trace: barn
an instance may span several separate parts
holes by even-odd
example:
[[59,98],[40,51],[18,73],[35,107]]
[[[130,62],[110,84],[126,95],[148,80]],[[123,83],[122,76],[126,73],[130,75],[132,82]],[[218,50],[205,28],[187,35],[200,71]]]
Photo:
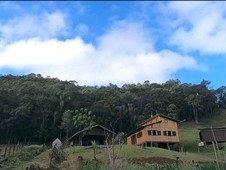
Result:
[[90,128],[86,128],[82,130],[77,132],[70,137],[67,141],[68,142],[73,143],[75,145],[80,145],[87,146],[92,144],[90,143],[94,140],[97,145],[104,145],[106,140],[109,140],[113,138],[116,134],[112,131],[98,124]]

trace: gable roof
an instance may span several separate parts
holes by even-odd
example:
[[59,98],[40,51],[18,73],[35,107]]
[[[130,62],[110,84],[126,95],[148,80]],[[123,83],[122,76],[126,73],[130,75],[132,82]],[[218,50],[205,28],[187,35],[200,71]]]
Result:
[[71,137],[67,139],[67,142],[77,135],[83,132],[88,131],[94,128],[99,127],[103,129],[103,130],[113,134],[114,134],[116,133],[104,127],[99,124],[98,124],[96,125],[95,125],[90,128],[86,128],[82,130],[77,132],[71,136]]
[[148,126],[158,123],[160,123],[163,121],[159,121],[147,124],[148,125],[143,125],[146,123],[153,119],[154,119],[159,116],[163,117],[176,122],[181,122],[178,120],[165,115],[159,113],[155,115],[146,120],[139,124],[137,128],[126,134],[126,136],[130,136],[132,134],[143,129]]
[[146,125],[142,126],[138,126],[137,128],[126,134],[126,136],[129,136],[134,133],[143,129],[148,126],[159,123],[163,122],[162,121],[158,121],[156,122],[150,123]]
[[154,119],[159,116],[173,121],[178,122],[180,121],[178,120],[173,118],[165,115],[163,114],[158,113],[158,114],[155,115],[146,120],[139,124],[139,126],[141,126],[146,123],[153,119]]

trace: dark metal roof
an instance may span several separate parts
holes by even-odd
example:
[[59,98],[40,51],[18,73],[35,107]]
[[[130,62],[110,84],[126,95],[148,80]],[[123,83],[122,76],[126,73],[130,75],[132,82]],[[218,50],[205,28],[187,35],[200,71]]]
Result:
[[212,130],[220,129],[218,130],[226,129],[226,127],[208,127],[204,128],[200,128],[199,130],[211,130],[214,129]]
[[226,142],[226,128],[224,127],[214,127],[209,128],[203,128],[198,130],[200,130],[199,134],[200,138],[201,141],[209,143],[214,141],[216,140],[218,142]]
[[99,127],[103,129],[103,130],[111,133],[115,135],[116,133],[98,124],[96,125],[95,125],[90,128],[86,128],[82,130],[77,132],[70,137],[67,141],[67,142],[77,135],[83,132],[88,131],[94,128]]

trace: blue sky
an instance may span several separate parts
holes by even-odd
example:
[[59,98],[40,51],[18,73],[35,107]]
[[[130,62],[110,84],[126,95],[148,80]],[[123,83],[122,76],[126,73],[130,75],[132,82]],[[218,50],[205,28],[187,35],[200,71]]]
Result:
[[116,84],[120,86],[126,83],[142,83],[147,80],[153,82],[162,83],[170,79],[178,79],[183,83],[199,83],[204,79],[211,82],[211,88],[217,88],[226,84],[226,80],[224,76],[226,69],[226,2],[192,2],[188,1],[182,2],[178,1],[164,2],[127,2],[77,2],[37,2],[9,2],[1,1],[0,6],[0,74],[4,75],[8,74],[19,75],[32,73],[41,74],[45,77],[47,76],[56,77],[63,80],[76,80],[79,85],[107,85],[110,83]]

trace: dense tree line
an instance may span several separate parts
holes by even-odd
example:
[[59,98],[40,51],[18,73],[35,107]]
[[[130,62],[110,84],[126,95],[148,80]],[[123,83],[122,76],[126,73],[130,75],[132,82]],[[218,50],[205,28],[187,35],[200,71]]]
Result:
[[121,88],[111,83],[107,86],[78,86],[75,81],[62,81],[56,78],[44,78],[39,74],[30,74],[25,76],[15,76],[9,75],[0,77],[0,143],[35,142],[43,143],[51,141],[57,137],[64,139],[83,127],[79,122],[83,121],[84,117],[80,110],[83,108],[82,112],[86,112],[85,118],[92,120],[89,116],[93,116],[96,122],[114,131],[127,133],[133,129],[143,120],[157,113],[165,114],[180,120],[193,120],[197,122],[206,116],[210,116],[214,114],[214,109],[218,107],[222,108],[226,108],[226,87],[223,86],[216,90],[212,90],[208,88],[210,82],[204,80],[199,84],[183,84],[178,80],[170,80],[162,84],[152,83],[146,81],[142,84],[124,84]]

